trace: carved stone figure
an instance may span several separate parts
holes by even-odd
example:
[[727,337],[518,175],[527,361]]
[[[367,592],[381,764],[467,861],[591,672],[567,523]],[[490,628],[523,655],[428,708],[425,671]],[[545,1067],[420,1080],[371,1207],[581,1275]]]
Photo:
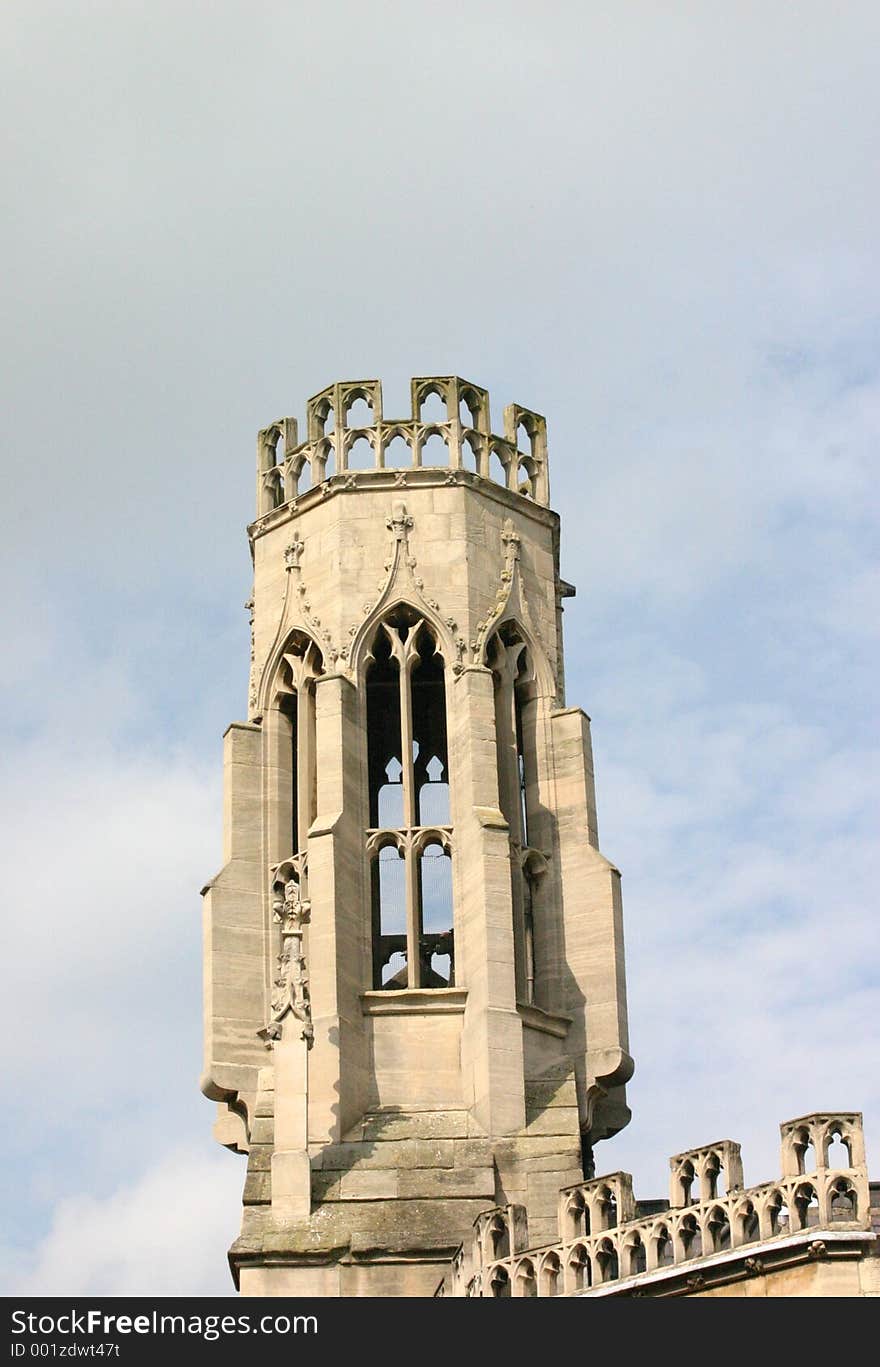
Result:
[[293,878],[285,883],[283,899],[276,899],[273,904],[273,921],[280,926],[281,945],[277,958],[277,971],[273,982],[274,990],[271,1001],[271,1016],[264,1030],[259,1032],[268,1044],[281,1037],[283,1020],[289,1012],[304,1025],[301,1035],[308,1048],[312,1047],[314,1036],[312,1024],[306,963],[303,953],[303,928],[310,920],[310,902],[301,900],[299,883]]

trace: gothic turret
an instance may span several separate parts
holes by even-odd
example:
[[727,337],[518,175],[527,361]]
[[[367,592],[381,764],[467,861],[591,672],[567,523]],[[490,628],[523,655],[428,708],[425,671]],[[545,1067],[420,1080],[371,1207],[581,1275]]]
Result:
[[413,379],[411,418],[385,420],[378,381],[333,384],[308,402],[305,443],[290,417],[258,434],[257,519],[249,529],[254,563],[249,715],[225,736],[225,862],[205,892],[205,1094],[219,1103],[217,1138],[248,1155],[242,1231],[229,1256],[242,1292],[254,1294],[431,1294],[481,1211],[510,1204],[525,1208],[531,1244],[556,1239],[559,1191],[592,1177],[592,1146],[628,1122],[624,1086],[629,1076],[619,875],[598,850],[588,717],[565,701],[561,603],[574,590],[559,577],[559,517],[550,509],[545,421],[515,404],[504,411],[504,437],[492,435],[487,391],[455,377]]

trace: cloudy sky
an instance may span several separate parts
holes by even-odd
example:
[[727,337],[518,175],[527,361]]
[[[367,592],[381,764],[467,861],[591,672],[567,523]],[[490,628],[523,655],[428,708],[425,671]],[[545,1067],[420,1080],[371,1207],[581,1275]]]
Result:
[[664,1194],[668,1154],[725,1136],[742,1141],[747,1182],[776,1174],[778,1121],[817,1108],[864,1109],[873,1171],[880,1174],[876,888],[877,448],[880,431],[879,9],[874,1],[748,0],[427,4],[8,0],[2,12],[3,394],[6,586],[2,827],[7,896],[2,1030],[5,1105],[1,1281],[8,1293],[228,1292],[225,1250],[237,1231],[243,1163],[211,1142],[212,1107],[200,1095],[200,885],[220,866],[220,734],[245,712],[254,433],[336,378],[381,376],[389,413],[403,412],[410,375],[458,373],[490,388],[495,413],[514,400],[548,415],[553,503],[563,517],[563,575],[579,587],[566,609],[569,698],[593,716],[603,851],[623,868],[633,1049],[632,1126],[598,1153],[602,1168],[631,1170],[640,1196]]

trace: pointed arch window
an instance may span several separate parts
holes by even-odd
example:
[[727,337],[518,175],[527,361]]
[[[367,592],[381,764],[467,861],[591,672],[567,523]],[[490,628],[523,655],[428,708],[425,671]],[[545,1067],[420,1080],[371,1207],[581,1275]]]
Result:
[[425,621],[403,606],[379,624],[372,647],[366,681],[369,807],[367,842],[371,874],[373,988],[386,989],[447,987],[454,983],[454,946],[448,756],[444,666],[433,635]]
[[267,714],[267,730],[270,772],[273,778],[273,799],[270,805],[270,860],[273,865],[305,853],[309,830],[316,813],[316,771],[315,760],[316,738],[315,685],[323,670],[321,651],[308,637],[297,633],[289,642],[279,664],[276,687]]
[[308,833],[317,811],[315,686],[324,669],[322,655],[315,643],[303,633],[296,632],[289,640],[279,663],[274,686],[264,720],[268,760],[269,797],[268,810],[268,848],[273,907],[276,911],[289,894],[289,884],[296,884],[300,900],[308,903]]
[[501,626],[489,643],[487,658],[494,677],[499,799],[502,812],[509,826],[517,999],[525,1005],[540,1004],[542,956],[545,929],[541,917],[541,877],[547,866],[543,855],[534,847],[537,792],[537,765],[533,703],[536,696],[535,676],[527,645],[513,622]]

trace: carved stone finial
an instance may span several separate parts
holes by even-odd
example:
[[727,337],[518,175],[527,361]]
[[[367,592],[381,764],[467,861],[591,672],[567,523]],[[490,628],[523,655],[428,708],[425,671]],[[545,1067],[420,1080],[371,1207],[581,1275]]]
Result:
[[253,592],[244,605],[249,614],[250,648],[250,657],[248,695],[248,710],[251,717],[256,713],[258,702],[258,694],[255,655],[255,637],[254,616],[255,600]]
[[300,559],[304,550],[304,544],[302,540],[297,537],[285,548],[284,554],[286,569],[300,569]]
[[507,551],[510,558],[518,558],[521,538],[515,530],[511,519],[507,518],[504,523],[501,535],[501,539]]
[[405,540],[407,532],[413,527],[414,523],[412,516],[407,513],[406,506],[403,502],[395,502],[392,506],[392,514],[386,521],[386,526],[394,532],[395,540],[399,542]]

